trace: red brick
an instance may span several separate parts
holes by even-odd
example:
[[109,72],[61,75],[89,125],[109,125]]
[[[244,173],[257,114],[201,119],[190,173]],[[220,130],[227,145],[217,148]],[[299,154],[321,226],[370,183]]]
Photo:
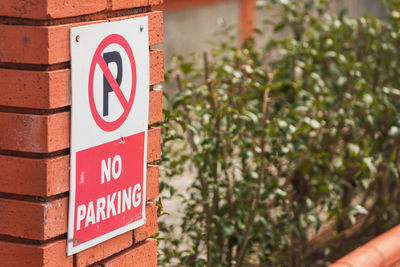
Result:
[[340,264],[344,265],[347,264],[348,266],[355,267],[361,266],[366,267],[384,266],[386,265],[383,265],[384,261],[383,256],[376,250],[369,247],[364,246],[359,248],[352,252],[343,259],[339,260],[336,264]]
[[149,4],[153,6],[154,5],[158,5],[163,4],[164,0],[149,0]]
[[142,241],[154,235],[158,232],[158,225],[157,208],[155,204],[151,202],[147,202],[146,205],[146,224],[134,230],[134,242],[137,243]]
[[92,0],[88,1],[76,0],[61,1],[57,0],[47,0],[47,18],[59,18],[75,16],[94,13],[102,11],[106,9],[107,5],[107,0]]
[[106,258],[125,249],[129,247],[133,244],[132,231],[123,234],[106,241],[88,249],[76,254],[76,267],[82,267],[87,266]]
[[32,108],[39,108],[43,109],[48,108],[54,108],[66,106],[70,104],[71,100],[69,87],[70,83],[70,73],[69,69],[65,69],[53,71],[30,71],[10,69],[0,69],[0,95],[2,96],[0,99],[0,105],[4,106],[8,106]]
[[136,7],[140,7],[149,6],[149,0],[111,0],[112,6],[112,10],[125,9]]
[[151,67],[150,74],[150,84],[153,85],[164,81],[164,58],[163,51],[161,50],[151,50],[150,53],[150,69]]
[[27,18],[35,19],[42,18],[46,17],[47,10],[46,5],[47,5],[46,0],[32,0],[28,1],[12,0],[6,1],[0,1],[0,16],[14,17]]
[[51,158],[44,160],[46,167],[46,173],[42,177],[46,182],[46,196],[51,196],[69,191],[70,179],[70,172],[69,174],[70,166],[70,159],[68,155],[64,155],[66,156],[62,156]]
[[[152,45],[159,44],[163,43],[163,12],[161,11],[152,11],[151,13],[151,17],[149,14],[148,23],[149,39],[149,43],[150,47]],[[136,15],[131,17],[138,17],[141,15]]]
[[383,256],[384,260],[383,266],[388,266],[397,262],[400,261],[400,246],[393,246],[393,244],[400,244],[400,226],[398,226],[377,237],[365,245],[368,247],[371,247],[377,251]]
[[69,189],[69,156],[62,156],[46,159],[33,159],[0,155],[0,192],[24,195],[37,196],[45,197],[67,192]]
[[[0,25],[0,51],[0,62],[10,62],[36,64],[55,64],[70,61],[70,28],[89,24],[105,22],[105,20],[97,20],[99,21],[49,26],[37,26],[15,25]],[[162,11],[153,11],[153,12],[137,14],[138,15],[108,19],[111,21],[136,17],[149,16],[149,45],[159,44],[163,41],[162,26]]]
[[150,163],[147,167],[146,189],[146,197],[148,201],[157,197],[159,193],[159,166],[157,165],[150,165]]
[[25,115],[9,113],[0,113],[0,125],[2,125],[2,131],[0,131],[0,149],[21,150],[25,150],[40,151],[45,150],[46,146],[45,142],[46,130],[46,117],[37,115]]
[[0,131],[0,149],[7,150],[14,150],[18,151],[42,153],[51,152],[64,149],[69,147],[69,112],[63,112],[50,115],[40,115],[22,114],[6,113],[0,113],[0,124],[2,127],[2,131]]
[[59,240],[61,241],[50,242],[52,243],[41,245],[27,245],[23,244],[0,241],[0,258],[1,266],[6,267],[28,266],[57,267],[73,267],[73,257],[66,257],[66,240]]
[[127,266],[144,267],[157,267],[157,241],[153,239],[149,239],[133,247],[122,253],[101,263],[105,267]]
[[118,0],[112,0],[112,10],[125,9],[137,7],[141,7],[158,5],[162,3],[164,1],[162,0]]
[[153,162],[161,159],[161,128],[157,127],[153,127],[148,130],[148,137],[147,156],[147,162]]
[[338,262],[335,263],[328,266],[331,267],[352,267],[352,266],[345,263],[336,263]]
[[64,198],[45,203],[38,203],[0,198],[0,212],[1,216],[0,225],[0,234],[23,238],[38,240],[46,240],[66,233],[67,229],[68,199]]
[[349,266],[353,267],[360,266],[370,267],[375,266],[394,266],[399,262],[400,258],[400,247],[392,244],[400,244],[400,226],[397,226],[360,247],[350,253],[337,261],[331,266]]
[[35,19],[44,19],[59,18],[83,15],[99,12],[106,9],[107,0],[93,0],[89,1],[75,0],[62,1],[54,0],[31,0],[27,1],[13,0],[8,0],[6,1],[0,1],[0,16],[2,16]]
[[49,244],[38,246],[45,249],[43,251],[43,255],[44,261],[43,266],[51,266],[62,267],[73,266],[73,257],[67,257],[66,252],[66,244],[67,246],[66,240],[61,240]]
[[163,117],[162,108],[163,108],[162,103],[162,90],[155,89],[150,92],[149,109],[149,120],[148,124],[150,125],[162,121],[162,115]]
[[0,25],[0,39],[2,40],[0,43],[0,62],[15,62],[26,63],[47,64],[49,61],[49,53],[52,48],[50,50],[50,44],[48,39],[49,31],[49,27],[26,26],[22,25]]

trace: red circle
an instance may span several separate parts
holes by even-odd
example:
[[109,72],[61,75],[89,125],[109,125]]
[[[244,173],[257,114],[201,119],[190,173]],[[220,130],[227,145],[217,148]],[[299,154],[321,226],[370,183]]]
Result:
[[[111,34],[104,39],[99,45],[94,54],[91,64],[89,75],[89,84],[88,86],[89,102],[92,115],[97,125],[103,130],[109,132],[113,131],[119,128],[124,122],[126,120],[133,105],[134,100],[136,91],[136,84],[137,80],[136,73],[136,65],[133,53],[126,39],[120,35],[116,34]],[[111,122],[106,121],[100,116],[98,112],[94,101],[93,90],[93,83],[95,68],[98,62],[98,57],[102,57],[101,54],[105,48],[112,44],[117,44],[121,46],[126,52],[128,56],[131,65],[132,75],[132,84],[131,93],[128,102],[127,107],[124,107],[124,111],[122,115],[116,120]]]

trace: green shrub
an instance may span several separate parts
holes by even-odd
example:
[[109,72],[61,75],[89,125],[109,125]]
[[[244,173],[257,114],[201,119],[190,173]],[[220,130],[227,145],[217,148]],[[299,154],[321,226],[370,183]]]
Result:
[[[162,249],[159,258],[161,265],[214,266],[302,266],[325,265],[366,240],[359,237],[372,238],[367,233],[378,233],[398,222],[400,198],[399,156],[400,150],[400,55],[398,51],[400,44],[400,6],[398,1],[388,1],[386,7],[388,14],[384,20],[373,17],[350,18],[343,12],[335,16],[328,12],[329,6],[324,0],[264,1],[263,7],[271,9],[274,15],[265,23],[278,34],[269,37],[265,45],[256,44],[256,39],[247,41],[241,48],[235,46],[235,38],[227,32],[227,41],[213,45],[211,55],[204,54],[199,68],[199,59],[177,58],[177,63],[168,76],[178,89],[167,96],[169,108],[165,112],[163,162],[166,176],[172,177],[190,167],[193,182],[189,190],[189,197],[181,197],[185,212],[178,237],[165,225],[161,225]],[[163,181],[162,187],[174,195],[176,190]]]

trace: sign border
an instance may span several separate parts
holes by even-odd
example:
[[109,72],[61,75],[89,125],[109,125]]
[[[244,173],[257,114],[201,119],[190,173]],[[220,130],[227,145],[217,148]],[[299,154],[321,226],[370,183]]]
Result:
[[[71,121],[71,137],[70,170],[70,186],[67,235],[67,256],[71,256],[79,252],[99,244],[107,240],[142,226],[146,223],[146,208],[147,198],[146,194],[147,166],[147,154],[148,132],[148,118],[145,119],[146,124],[144,130],[139,132],[145,132],[144,149],[143,172],[142,202],[143,200],[142,211],[143,217],[139,220],[100,236],[74,247],[73,245],[74,237],[74,219],[76,183],[75,185],[76,166],[72,166],[76,163],[76,153],[86,148],[73,149],[73,130],[75,126]],[[144,16],[120,21],[99,23],[95,24],[76,27],[70,29],[70,33],[71,69],[71,79],[80,71],[77,69],[73,69],[74,63],[73,51],[77,34],[80,34],[80,31],[86,31],[93,29],[90,27],[100,27],[102,26],[114,29],[114,28],[118,29],[118,23],[125,23],[128,25],[132,22],[139,24],[141,26],[140,32],[145,34],[145,44],[147,48],[149,47],[148,34],[148,17]],[[147,68],[145,75],[147,90],[149,90],[150,80],[149,69],[150,54],[148,50],[145,57],[149,60],[146,62]],[[74,108],[71,104],[71,119],[72,121]],[[147,100],[149,100],[149,92],[146,92]],[[109,32],[107,36],[113,34],[108,30],[104,30]],[[138,131],[130,133],[133,134],[139,133]],[[71,84],[73,87],[74,83],[72,80]],[[147,110],[149,106],[149,103],[147,103]],[[120,127],[125,127],[123,123]],[[111,139],[107,141],[116,141]],[[72,100],[74,98],[72,92]],[[116,130],[112,132],[113,134]],[[148,110],[145,113],[147,114]]]

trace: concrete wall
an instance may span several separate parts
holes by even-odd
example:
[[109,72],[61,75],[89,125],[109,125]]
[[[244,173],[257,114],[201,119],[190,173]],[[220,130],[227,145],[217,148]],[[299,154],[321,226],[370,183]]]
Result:
[[382,5],[380,0],[348,0],[344,1],[338,1],[342,3],[335,4],[336,8],[344,8],[348,10],[350,15],[355,16],[361,16],[367,14],[373,14],[379,16],[383,15]]
[[240,6],[239,1],[232,1],[234,2],[216,4],[212,5],[199,7],[192,9],[185,9],[174,11],[165,11],[164,16],[164,31],[165,39],[162,48],[165,52],[165,58],[168,63],[172,55],[181,54],[186,56],[193,52],[201,52],[207,50],[209,46],[206,41],[211,40],[216,41],[221,39],[214,33],[220,29],[219,22],[223,20],[228,25],[239,24]]
[[[186,56],[193,52],[201,52],[207,50],[208,46],[207,41],[212,39],[215,41],[222,39],[215,34],[220,28],[218,21],[222,19],[229,25],[240,25],[240,1],[232,1],[234,2],[223,3],[189,9],[185,9],[174,11],[166,11],[164,14],[164,27],[165,41],[162,47],[165,52],[166,63],[170,62],[171,56],[178,54]],[[352,16],[359,16],[365,14],[382,15],[380,0],[343,0],[334,5],[335,11],[346,8]],[[256,17],[257,25],[260,26],[263,19],[268,18],[268,13],[264,11],[256,11]]]

